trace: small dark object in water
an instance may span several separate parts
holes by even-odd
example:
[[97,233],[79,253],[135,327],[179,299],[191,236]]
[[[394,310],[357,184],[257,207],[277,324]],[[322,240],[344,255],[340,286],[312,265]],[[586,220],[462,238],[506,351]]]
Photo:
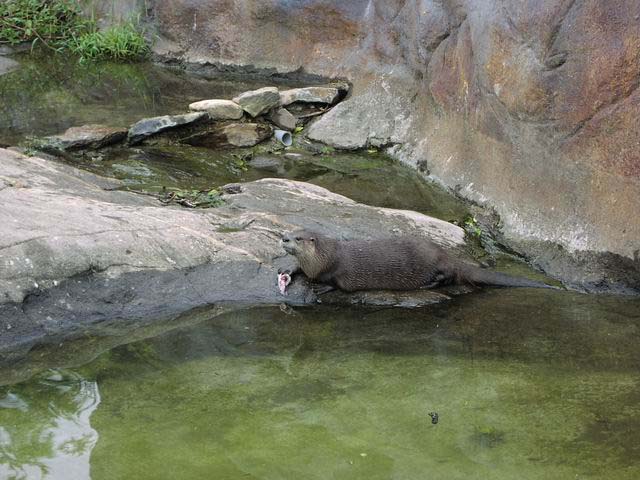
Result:
[[437,424],[439,420],[439,416],[437,412],[429,412],[429,414],[427,414],[431,417],[431,421],[433,425]]

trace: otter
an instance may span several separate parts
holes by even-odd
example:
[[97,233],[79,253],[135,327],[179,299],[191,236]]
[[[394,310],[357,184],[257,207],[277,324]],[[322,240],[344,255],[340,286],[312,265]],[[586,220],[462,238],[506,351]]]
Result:
[[[370,240],[355,240],[347,241],[337,240],[312,231],[300,230],[282,236],[282,245],[286,252],[295,256],[298,261],[300,270],[313,281],[328,285],[320,294],[336,287],[347,292],[363,290],[411,290],[429,288],[453,284],[464,284],[509,287],[557,288],[544,283],[484,269],[464,262],[453,257],[435,243],[423,238],[419,239],[408,236],[400,237],[392,237]],[[287,270],[287,274],[295,273]]]

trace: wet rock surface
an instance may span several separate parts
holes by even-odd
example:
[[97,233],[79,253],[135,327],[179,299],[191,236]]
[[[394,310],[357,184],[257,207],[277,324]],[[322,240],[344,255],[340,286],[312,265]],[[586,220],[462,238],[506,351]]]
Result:
[[[504,238],[509,245],[545,241],[550,249],[559,244],[586,276],[590,274],[578,257],[584,252],[619,256],[638,268],[640,245],[640,222],[635,219],[640,207],[639,99],[640,63],[640,3],[634,0],[569,2],[562,0],[531,0],[526,2],[408,1],[337,2],[330,1],[250,3],[195,0],[181,0],[170,5],[157,4],[154,11],[160,32],[180,48],[180,60],[219,65],[249,65],[272,72],[308,72],[349,79],[354,86],[349,97],[310,128],[311,137],[342,148],[382,145],[390,148],[390,154],[456,190],[461,196],[495,209],[502,219]],[[189,20],[196,9],[204,22],[194,31]],[[561,263],[555,264],[555,271],[564,270]]]
[[133,145],[141,142],[147,138],[162,132],[195,124],[200,122],[204,123],[210,119],[206,112],[198,112],[180,115],[168,115],[144,119],[139,121],[132,125],[128,132],[128,142]]
[[216,99],[211,99],[209,100],[204,100],[193,103],[189,105],[189,109],[193,111],[205,111],[208,113],[211,120],[235,120],[243,118],[244,113],[243,109],[236,103],[230,100]]
[[72,337],[82,332],[84,326],[97,323],[140,322],[175,318],[189,310],[211,304],[233,305],[235,309],[246,305],[289,303],[296,305],[315,302],[315,296],[303,277],[296,277],[286,297],[280,294],[276,280],[278,268],[291,268],[293,259],[280,248],[280,233],[299,227],[313,228],[340,238],[376,237],[405,233],[427,236],[461,255],[465,232],[457,226],[413,212],[366,206],[317,186],[288,180],[268,179],[244,184],[223,195],[224,205],[218,208],[196,210],[162,205],[156,198],[115,190],[122,184],[49,160],[25,156],[11,150],[0,150],[0,266],[0,354],[5,356],[28,349],[44,339]]
[[250,116],[254,117],[267,112],[271,109],[279,105],[280,99],[280,95],[278,89],[275,87],[265,87],[263,88],[252,91],[245,92],[233,99],[233,101],[240,105]]
[[77,127],[72,127],[68,129],[62,134],[44,138],[41,147],[48,148],[66,150],[89,149],[98,149],[124,140],[127,136],[127,129],[115,128],[102,125],[84,125]]

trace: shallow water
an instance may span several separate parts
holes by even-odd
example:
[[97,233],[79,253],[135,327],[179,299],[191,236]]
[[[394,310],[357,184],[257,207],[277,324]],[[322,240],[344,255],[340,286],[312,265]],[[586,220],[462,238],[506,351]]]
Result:
[[[288,315],[276,308],[231,313],[107,351],[85,366],[44,371],[28,382],[0,388],[0,478],[86,478],[101,479],[154,478],[261,478],[339,478],[546,479],[550,478],[635,479],[640,477],[640,300],[545,291],[496,289],[470,294],[443,305],[415,310],[357,310],[299,309]],[[439,413],[439,423],[432,425],[429,412]]]
[[[57,55],[32,55],[22,55],[17,58],[22,66],[16,70],[0,77],[0,143],[14,145],[30,136],[43,136],[61,133],[69,127],[87,124],[103,124],[116,127],[125,127],[143,118],[161,115],[184,113],[190,103],[207,98],[230,98],[244,91],[265,86],[265,80],[226,78],[213,79],[186,74],[179,70],[165,68],[146,63],[125,64],[104,62],[82,66],[76,60]],[[269,84],[283,84],[270,79]]]

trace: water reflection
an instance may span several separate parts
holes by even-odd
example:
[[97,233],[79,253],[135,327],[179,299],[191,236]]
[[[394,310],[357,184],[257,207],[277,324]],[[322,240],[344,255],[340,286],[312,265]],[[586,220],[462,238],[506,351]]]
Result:
[[0,479],[79,479],[90,478],[90,454],[98,439],[98,433],[91,427],[90,417],[101,402],[97,383],[83,379],[79,374],[65,370],[52,370],[28,383],[0,388]]

